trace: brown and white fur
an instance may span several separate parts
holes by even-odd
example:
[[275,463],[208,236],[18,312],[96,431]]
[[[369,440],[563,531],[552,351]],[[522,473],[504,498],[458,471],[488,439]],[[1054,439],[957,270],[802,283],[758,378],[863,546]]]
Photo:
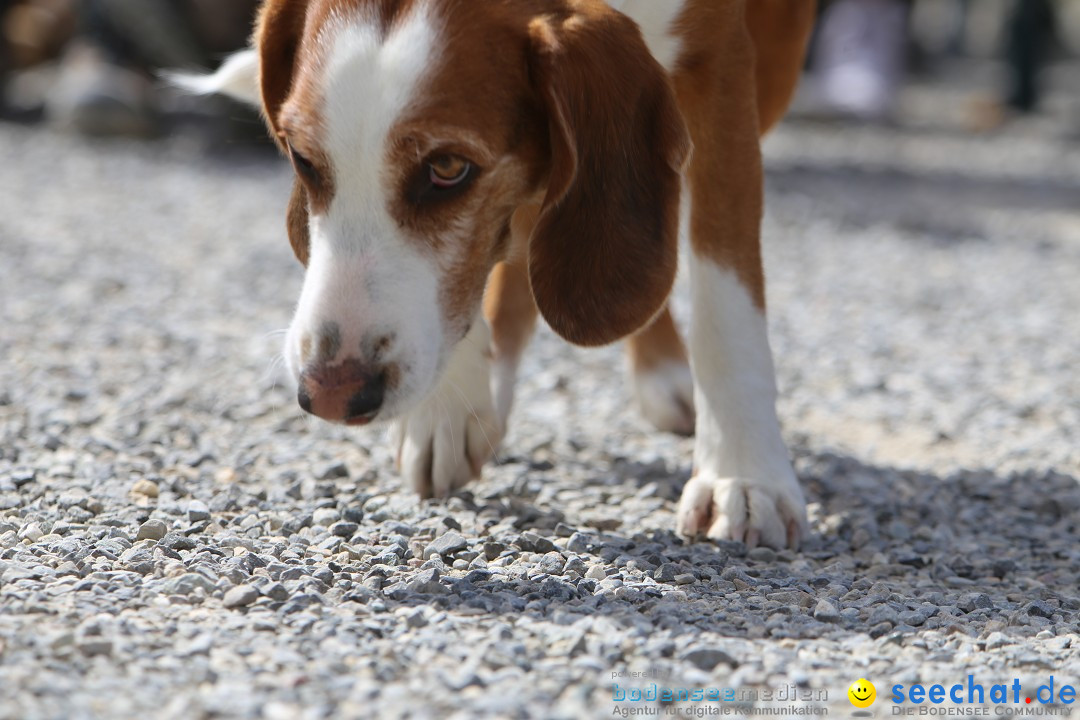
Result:
[[[197,91],[228,93],[260,104],[274,136],[297,170],[287,221],[292,248],[308,270],[284,351],[304,409],[330,421],[363,424],[375,419],[395,420],[402,475],[422,497],[446,496],[476,476],[507,427],[517,366],[540,313],[556,332],[576,345],[597,346],[626,337],[636,394],[646,417],[663,430],[696,433],[693,473],[677,509],[680,533],[795,547],[806,532],[805,504],[780,434],[772,359],[766,332],[764,283],[759,238],[763,198],[759,137],[781,118],[796,83],[814,11],[812,0],[267,0],[259,16],[252,50],[234,57],[213,75],[181,81]],[[693,315],[686,349],[665,305],[676,273],[680,234],[688,240]]]

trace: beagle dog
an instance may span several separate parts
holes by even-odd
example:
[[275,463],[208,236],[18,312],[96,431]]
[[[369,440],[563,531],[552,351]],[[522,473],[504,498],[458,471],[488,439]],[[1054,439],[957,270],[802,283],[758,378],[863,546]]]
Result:
[[[401,473],[421,497],[445,497],[477,476],[507,426],[519,361],[540,314],[561,337],[580,346],[599,346],[625,337],[635,390],[644,415],[661,430],[696,434],[692,475],[679,502],[676,527],[681,534],[796,547],[806,531],[806,506],[780,433],[774,372],[766,331],[764,282],[759,239],[763,194],[760,137],[780,119],[793,93],[814,18],[813,0],[268,0],[259,13],[252,49],[230,58],[215,74],[180,80],[191,90],[229,94],[261,106],[272,134],[296,170],[286,223],[292,247],[307,273],[284,349],[303,410],[333,422],[360,426],[379,419],[395,421]],[[677,268],[680,235],[687,238],[693,315],[686,347],[666,306]]]

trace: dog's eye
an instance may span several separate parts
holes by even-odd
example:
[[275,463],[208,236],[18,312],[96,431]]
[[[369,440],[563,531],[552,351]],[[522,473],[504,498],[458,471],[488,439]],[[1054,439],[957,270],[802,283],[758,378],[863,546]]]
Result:
[[445,155],[434,158],[428,162],[429,179],[433,187],[440,189],[448,189],[458,186],[468,178],[473,168],[472,164],[461,157],[450,155]]
[[448,153],[432,154],[409,175],[405,188],[405,195],[408,201],[419,208],[434,207],[453,201],[467,192],[481,172],[481,168],[460,156]]
[[319,178],[318,170],[310,160],[298,152],[290,146],[289,151],[291,160],[298,174],[313,182],[317,182]]

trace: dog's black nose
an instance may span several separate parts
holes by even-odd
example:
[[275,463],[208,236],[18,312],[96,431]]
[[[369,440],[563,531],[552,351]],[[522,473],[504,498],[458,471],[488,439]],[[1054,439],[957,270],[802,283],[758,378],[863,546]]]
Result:
[[312,413],[312,400],[305,387],[302,383],[298,389],[298,403],[303,410],[308,413]]
[[379,410],[383,403],[386,383],[384,373],[371,378],[358,392],[349,399],[346,411],[346,421],[369,419]]

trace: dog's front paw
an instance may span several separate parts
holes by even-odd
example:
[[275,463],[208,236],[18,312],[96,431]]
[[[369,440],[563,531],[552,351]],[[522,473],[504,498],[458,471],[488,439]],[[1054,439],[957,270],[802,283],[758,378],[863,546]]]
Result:
[[684,489],[678,506],[677,531],[682,535],[691,539],[703,534],[710,539],[742,541],[750,548],[760,544],[778,548],[789,547],[796,550],[807,531],[806,508],[802,492],[793,474],[776,481],[765,481],[736,477],[719,477],[713,474],[700,472],[689,480]]
[[444,376],[437,389],[419,406],[396,424],[394,431],[399,469],[404,480],[423,498],[445,498],[479,476],[483,464],[494,455],[502,438],[503,428],[496,412],[491,393],[487,327],[481,322],[456,348]]

